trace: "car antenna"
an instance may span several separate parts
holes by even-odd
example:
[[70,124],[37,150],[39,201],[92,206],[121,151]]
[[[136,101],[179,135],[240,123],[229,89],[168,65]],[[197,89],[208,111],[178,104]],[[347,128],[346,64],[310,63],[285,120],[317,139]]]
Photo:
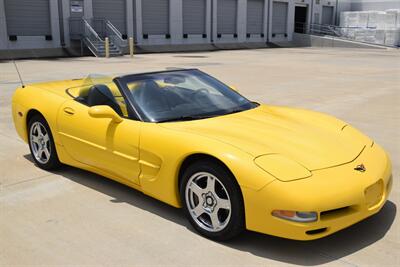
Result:
[[16,63],[14,59],[12,59],[14,65],[20,81],[22,88],[25,88],[25,86],[21,76],[18,68]]

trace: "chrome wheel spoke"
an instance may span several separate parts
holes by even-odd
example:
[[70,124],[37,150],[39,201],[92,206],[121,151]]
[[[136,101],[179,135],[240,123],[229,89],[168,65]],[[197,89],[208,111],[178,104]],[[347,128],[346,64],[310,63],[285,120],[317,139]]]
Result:
[[196,195],[200,198],[204,191],[204,189],[203,189],[196,184],[197,183],[191,182],[189,186],[190,190]]
[[210,176],[208,176],[207,179],[207,186],[205,190],[208,191],[215,193],[215,181],[214,177]]
[[194,214],[196,218],[197,218],[202,215],[205,211],[201,204],[199,203],[196,207],[192,209],[193,216]]
[[32,142],[38,145],[40,144],[39,141],[39,137],[37,136],[32,135],[31,138]]
[[45,155],[46,156],[46,160],[48,160],[50,157],[50,153],[47,147],[45,147],[42,151]]
[[226,199],[218,198],[217,201],[217,210],[222,209],[230,210],[231,209],[231,205],[230,201]]
[[209,214],[212,226],[214,229],[218,229],[219,228],[221,224],[218,217],[217,211],[215,211]]
[[43,135],[43,141],[47,143],[49,141],[49,137],[48,134],[44,134],[46,135]]

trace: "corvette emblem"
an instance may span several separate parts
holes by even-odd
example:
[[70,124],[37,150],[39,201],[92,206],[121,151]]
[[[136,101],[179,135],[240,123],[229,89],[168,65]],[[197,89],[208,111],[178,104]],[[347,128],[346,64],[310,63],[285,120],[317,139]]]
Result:
[[358,165],[354,168],[354,170],[362,172],[365,172],[366,171],[366,167],[362,164]]

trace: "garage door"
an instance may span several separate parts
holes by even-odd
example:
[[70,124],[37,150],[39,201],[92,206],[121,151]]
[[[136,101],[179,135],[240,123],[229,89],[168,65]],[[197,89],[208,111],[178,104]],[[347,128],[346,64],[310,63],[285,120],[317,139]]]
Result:
[[217,3],[217,33],[220,34],[236,34],[237,10],[237,0],[218,0]]
[[248,0],[247,5],[247,33],[250,34],[259,34],[263,33],[263,28],[264,0]]
[[143,30],[143,34],[150,35],[154,35],[169,34],[169,0],[146,0],[142,2],[142,16]]
[[110,21],[122,34],[126,34],[126,0],[92,0],[93,10],[93,17],[96,19],[106,19]]
[[51,35],[50,16],[49,0],[5,0],[4,4],[5,6],[5,10],[8,35],[27,36],[40,36]]
[[272,17],[272,34],[286,34],[287,32],[287,27],[288,7],[288,3],[286,2],[273,2]]
[[332,25],[333,23],[333,21],[334,7],[330,6],[323,6],[322,13],[322,24],[328,25]]
[[205,27],[206,21],[205,23],[206,13],[206,0],[183,0],[183,34],[205,34]]

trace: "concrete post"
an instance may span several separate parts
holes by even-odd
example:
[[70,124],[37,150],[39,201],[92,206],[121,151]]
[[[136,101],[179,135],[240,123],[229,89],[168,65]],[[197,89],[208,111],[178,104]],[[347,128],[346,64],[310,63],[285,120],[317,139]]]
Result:
[[93,17],[93,9],[92,0],[86,0],[82,1],[84,2],[84,18],[88,20],[91,20]]
[[7,48],[8,40],[7,29],[6,22],[5,11],[4,0],[0,0],[0,51],[1,49],[5,49]]
[[183,29],[182,4],[182,0],[170,0],[170,5],[169,9],[170,13],[169,24],[169,29],[171,36],[172,43],[181,43],[183,36]]
[[134,41],[133,37],[130,37],[129,40],[129,45],[130,57],[133,58],[134,54]]
[[237,26],[238,42],[246,42],[247,21],[247,0],[238,0],[237,15]]
[[136,36],[135,36],[137,44],[142,44],[143,40],[142,21],[142,0],[137,0],[135,1],[136,7],[135,6],[136,17],[136,26],[135,24],[136,30]]
[[53,42],[53,46],[56,47],[61,47],[60,32],[59,13],[58,4],[58,0],[50,0],[50,17],[51,31]]
[[105,37],[105,57],[108,58],[110,57],[110,51],[109,42],[109,38],[107,37]]
[[126,0],[126,15],[127,33],[128,37],[134,37],[134,30],[135,24],[134,17],[135,17],[133,13],[134,11],[133,7],[134,3],[133,0]]

